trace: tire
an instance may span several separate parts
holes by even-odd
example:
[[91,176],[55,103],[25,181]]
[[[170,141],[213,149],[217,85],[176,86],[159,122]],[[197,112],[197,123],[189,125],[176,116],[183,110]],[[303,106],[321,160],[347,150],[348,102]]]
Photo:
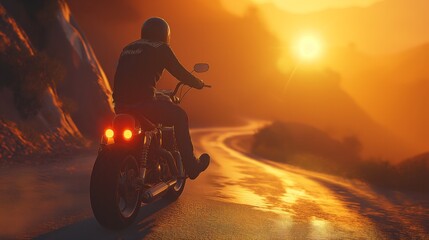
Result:
[[140,198],[140,193],[136,187],[136,182],[138,175],[138,163],[133,155],[112,146],[101,151],[96,159],[91,176],[90,187],[90,195],[91,205],[94,215],[97,220],[103,227],[114,230],[122,229],[130,225],[134,220],[138,214],[141,205]]
[[173,152],[172,154],[176,163],[178,170],[179,175],[177,181],[176,185],[169,190],[164,197],[165,198],[174,201],[178,199],[182,193],[185,187],[186,181],[186,175],[181,157],[179,153],[177,152]]

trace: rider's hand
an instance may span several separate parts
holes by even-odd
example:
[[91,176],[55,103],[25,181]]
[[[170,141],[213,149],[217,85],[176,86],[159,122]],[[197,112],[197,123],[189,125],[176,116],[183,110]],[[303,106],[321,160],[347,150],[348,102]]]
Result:
[[157,99],[155,100],[162,101],[170,101],[170,102],[172,101],[170,97],[167,95],[161,92],[156,92],[155,98]]
[[205,85],[204,81],[200,79],[196,78],[198,81],[198,83],[193,86],[194,88],[199,89],[203,89]]

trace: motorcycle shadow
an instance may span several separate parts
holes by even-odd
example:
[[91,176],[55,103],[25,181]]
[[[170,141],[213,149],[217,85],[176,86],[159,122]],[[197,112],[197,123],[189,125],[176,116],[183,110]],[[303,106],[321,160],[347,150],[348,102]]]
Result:
[[78,239],[144,239],[147,235],[151,233],[157,219],[152,215],[169,206],[169,205],[174,202],[166,199],[161,199],[159,200],[141,207],[139,214],[132,225],[125,229],[120,231],[114,231],[106,229],[100,226],[94,217],[66,226],[48,233],[43,234],[34,238],[35,240],[66,239],[74,240]]

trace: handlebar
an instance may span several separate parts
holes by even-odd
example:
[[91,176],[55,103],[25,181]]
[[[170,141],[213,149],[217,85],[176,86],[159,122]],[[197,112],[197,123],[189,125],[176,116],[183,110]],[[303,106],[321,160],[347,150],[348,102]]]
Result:
[[[175,96],[179,90],[179,88],[183,85],[185,84],[181,82],[180,82],[178,83],[177,84],[174,90],[171,95],[171,96]],[[213,86],[209,85],[206,84],[202,87],[210,88]]]

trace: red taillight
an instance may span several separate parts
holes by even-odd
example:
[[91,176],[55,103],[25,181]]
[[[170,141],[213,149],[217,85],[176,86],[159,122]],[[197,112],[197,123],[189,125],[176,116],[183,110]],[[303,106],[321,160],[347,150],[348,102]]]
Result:
[[109,138],[113,138],[114,134],[114,131],[111,129],[106,129],[105,134],[106,137]]
[[127,129],[125,131],[124,129],[123,136],[125,140],[130,140],[132,138],[133,134],[133,132],[131,130]]

